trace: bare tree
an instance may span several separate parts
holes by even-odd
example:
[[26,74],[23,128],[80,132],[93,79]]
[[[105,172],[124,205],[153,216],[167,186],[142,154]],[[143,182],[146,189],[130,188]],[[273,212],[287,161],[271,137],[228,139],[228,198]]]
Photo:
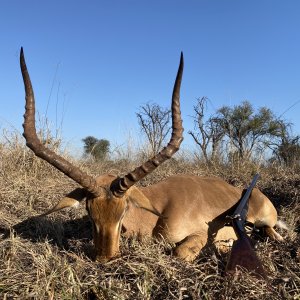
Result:
[[202,97],[197,99],[197,103],[194,107],[194,123],[195,127],[194,131],[187,132],[191,135],[195,142],[200,148],[203,154],[203,156],[207,164],[209,164],[213,161],[216,160],[222,140],[225,134],[225,133],[218,118],[214,118],[212,115],[206,122],[204,114],[206,107],[208,99],[206,97]]
[[136,114],[141,130],[146,136],[148,141],[151,148],[152,155],[156,155],[159,152],[166,137],[169,133],[171,128],[170,125],[171,112],[170,109],[165,109],[157,104],[153,103],[147,103],[144,105],[140,106],[140,110]]
[[220,149],[226,142],[232,146],[227,158],[234,157],[238,159],[248,159],[255,153],[265,151],[266,148],[271,148],[275,157],[277,157],[282,162],[287,165],[295,164],[299,159],[299,137],[288,134],[288,130],[290,124],[279,118],[268,108],[262,107],[255,111],[251,103],[245,101],[238,105],[232,107],[228,106],[224,106],[220,108],[213,114],[206,118],[205,113],[208,99],[204,97],[197,99],[197,103],[194,107],[194,122],[195,126],[194,131],[189,131],[195,142],[200,148],[203,154],[203,157],[208,164],[220,157]]

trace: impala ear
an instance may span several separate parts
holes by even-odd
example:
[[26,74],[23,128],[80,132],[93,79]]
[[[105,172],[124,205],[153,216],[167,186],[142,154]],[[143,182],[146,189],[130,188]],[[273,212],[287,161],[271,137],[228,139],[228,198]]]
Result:
[[55,206],[45,213],[39,215],[39,217],[48,215],[52,213],[60,210],[66,208],[75,207],[75,208],[79,206],[79,203],[83,200],[84,200],[87,195],[87,191],[85,189],[81,188],[77,188],[71,192],[61,199],[59,203],[55,205]]
[[163,217],[152,204],[148,198],[143,194],[141,190],[134,186],[133,186],[127,191],[126,195],[127,194],[129,201],[135,205],[136,207],[144,209],[158,216],[159,217]]

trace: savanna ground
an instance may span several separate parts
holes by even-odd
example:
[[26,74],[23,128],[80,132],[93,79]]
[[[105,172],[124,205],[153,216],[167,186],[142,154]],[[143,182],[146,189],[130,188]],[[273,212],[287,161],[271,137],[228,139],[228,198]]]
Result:
[[[20,137],[16,136],[0,142],[0,299],[262,299],[300,299],[300,180],[299,169],[285,169],[278,166],[265,166],[242,162],[225,165],[213,165],[208,168],[199,161],[185,160],[181,158],[173,159],[166,163],[139,184],[150,185],[175,173],[218,176],[237,186],[244,187],[249,183],[256,172],[262,174],[257,186],[271,199],[277,209],[281,220],[285,221],[289,228],[286,232],[279,230],[285,238],[285,243],[274,242],[264,237],[262,233],[253,237],[258,243],[257,252],[268,274],[268,282],[257,279],[245,273],[232,277],[222,276],[229,254],[222,254],[215,250],[201,255],[192,263],[187,263],[175,258],[171,255],[173,245],[163,242],[156,242],[148,239],[138,240],[138,238],[122,239],[121,244],[122,257],[103,265],[95,262],[91,259],[93,248],[90,223],[83,204],[79,209],[59,212],[47,217],[35,217],[47,210],[65,194],[76,187],[75,183],[33,155],[25,146]],[[133,169],[140,162],[124,160],[91,164],[77,160],[73,162],[89,173],[95,175],[110,171],[123,174]]]

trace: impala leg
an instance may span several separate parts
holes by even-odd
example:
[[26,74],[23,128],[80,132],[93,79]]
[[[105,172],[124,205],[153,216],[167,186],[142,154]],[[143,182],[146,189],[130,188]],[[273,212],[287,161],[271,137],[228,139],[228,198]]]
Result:
[[194,235],[187,236],[174,250],[174,255],[186,261],[192,262],[198,255],[206,243],[206,238],[205,240],[202,233],[202,235],[198,234],[192,234]]
[[266,234],[273,240],[282,242],[283,240],[284,242],[284,238],[278,233],[273,228],[269,227],[266,226],[265,229]]

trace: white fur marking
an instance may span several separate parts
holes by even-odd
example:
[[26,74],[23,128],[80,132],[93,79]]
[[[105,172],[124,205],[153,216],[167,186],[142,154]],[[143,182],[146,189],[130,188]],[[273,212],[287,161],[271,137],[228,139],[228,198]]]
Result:
[[276,224],[276,228],[277,227],[281,229],[288,230],[289,229],[287,225],[284,221],[280,220],[278,220]]
[[80,201],[76,201],[74,204],[73,203],[71,207],[74,208],[78,208],[80,203],[78,202]]
[[99,233],[100,231],[100,230],[99,226],[95,223],[96,232]]

